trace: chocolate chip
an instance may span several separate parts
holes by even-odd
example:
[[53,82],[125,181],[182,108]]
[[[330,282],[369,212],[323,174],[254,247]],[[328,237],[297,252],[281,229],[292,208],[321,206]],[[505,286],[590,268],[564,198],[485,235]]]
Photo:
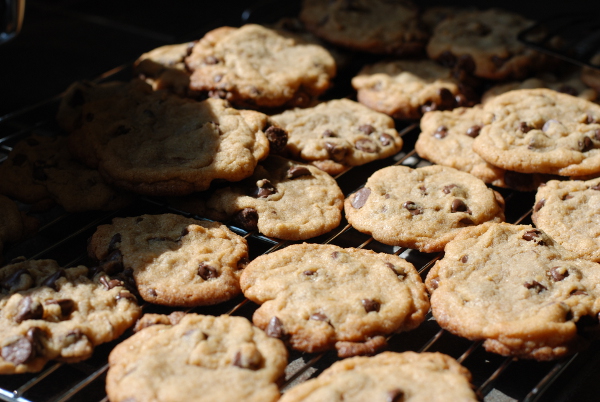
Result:
[[[466,217],[459,220],[459,224],[466,226],[470,226],[476,224],[469,218]],[[466,212],[470,213],[472,212],[468,211]]]
[[361,302],[366,312],[368,313],[372,311],[379,312],[380,308],[380,303],[371,299],[362,299]]
[[113,235],[109,243],[108,247],[108,251],[110,252],[118,248],[115,246],[122,241],[120,233],[115,233],[117,234]]
[[598,185],[595,185],[589,188],[596,191],[600,191],[600,184],[596,184]]
[[430,283],[430,287],[434,290],[438,288],[439,286],[439,282],[440,282],[439,278],[435,277],[437,278],[432,278],[429,283]]
[[206,280],[213,279],[218,277],[218,271],[213,267],[209,265],[204,262],[201,262],[198,267],[198,269],[197,273],[202,279]]
[[578,289],[574,290],[570,293],[571,296],[580,295],[588,295],[588,293],[582,290]]
[[525,133],[529,132],[532,128],[525,122],[520,122],[519,126],[519,130],[524,133]]
[[[5,278],[0,284],[1,287],[6,289],[10,289],[19,285],[21,281],[21,276],[25,274],[30,275],[28,270],[24,268],[21,268],[15,272],[11,275]],[[26,290],[24,289],[19,289],[22,290]]]
[[60,299],[58,300],[49,300],[45,302],[46,305],[57,304],[59,307],[61,311],[61,315],[64,317],[69,317],[73,311],[75,307],[75,303],[74,300],[70,299]]
[[150,297],[156,298],[158,295],[155,289],[151,288],[149,288],[147,292]]
[[471,213],[470,209],[467,206],[463,200],[459,199],[455,199],[452,201],[451,208],[451,212],[453,213],[460,212],[464,212]]
[[465,255],[461,257],[460,261],[463,263],[467,263],[468,261],[468,255]]
[[260,368],[260,362],[254,361],[251,359],[244,359],[244,357],[240,351],[238,351],[235,355],[232,364],[237,367],[239,367],[245,369],[256,370]]
[[594,138],[598,141],[600,141],[600,129],[596,129],[595,131],[594,129]]
[[219,63],[219,59],[213,56],[207,56],[204,60],[204,64],[212,65],[217,64]]
[[398,389],[394,389],[390,391],[388,391],[387,395],[386,402],[400,402],[404,401],[404,393],[402,390]]
[[531,282],[525,282],[524,285],[527,289],[533,289],[539,293],[542,291],[547,290],[547,289],[545,286],[534,280]]
[[334,251],[331,255],[333,259],[337,259],[339,257],[340,253],[338,251]]
[[585,152],[589,151],[594,148],[594,144],[591,138],[590,138],[586,136],[582,140],[578,142],[579,147],[581,151],[581,152]]
[[317,313],[312,314],[309,318],[311,320],[327,322],[329,321],[328,317],[326,315],[317,312]]
[[189,234],[189,230],[186,226],[185,228],[183,228],[180,234],[179,240],[181,240],[182,237],[184,237]]
[[374,127],[368,124],[366,124],[358,127],[358,130],[362,132],[367,135],[368,135],[376,131]]
[[543,199],[541,200],[535,204],[534,208],[534,212],[538,212],[542,207],[544,207],[546,201],[547,200]]
[[22,321],[29,320],[41,319],[43,316],[43,307],[40,303],[33,300],[30,296],[26,296],[20,300],[17,306],[17,313],[14,318],[15,323],[21,323]]
[[532,241],[536,239],[541,236],[541,232],[539,230],[533,229],[534,230],[529,230],[524,233],[522,237],[524,240],[528,241]]
[[59,270],[49,276],[41,282],[40,286],[45,286],[55,289],[53,290],[57,290],[56,285],[56,281],[61,277],[65,276],[65,272],[63,269],[59,269]]
[[386,133],[383,133],[379,136],[379,140],[380,142],[383,146],[387,146],[393,143],[393,137],[390,135]]
[[246,267],[249,263],[249,259],[246,257],[242,257],[238,262],[236,267],[238,270],[245,269]]
[[111,252],[101,261],[99,266],[100,270],[108,274],[109,275],[113,275],[117,273],[122,271],[124,267],[123,264],[123,258],[122,254],[119,250],[115,250]]
[[471,127],[466,131],[466,135],[470,137],[475,138],[479,135],[480,132],[482,127],[479,125],[475,125]]
[[563,202],[564,200],[568,200],[574,198],[574,196],[570,194],[567,194],[562,197]]
[[371,191],[369,188],[365,187],[361,188],[363,189],[358,190],[352,198],[351,201],[352,208],[359,209],[364,206],[366,202],[370,195]]
[[280,321],[278,317],[275,316],[270,320],[265,332],[266,332],[267,336],[273,337],[276,338],[282,338],[285,334],[282,322]]
[[227,99],[228,95],[228,92],[224,90],[220,89],[216,90],[211,90],[208,92],[208,96],[212,98]]
[[556,282],[564,280],[565,278],[569,276],[569,271],[565,268],[557,267],[553,267],[549,272],[549,276]]
[[[475,72],[476,66],[475,62],[472,56],[470,55],[462,55],[457,59],[454,70],[457,71],[461,71],[468,74],[472,74]],[[461,74],[461,76],[463,75],[465,74]]]
[[336,136],[336,134],[332,131],[328,129],[322,133],[322,137],[325,138],[337,137]]
[[439,126],[433,134],[433,136],[437,139],[441,139],[445,138],[448,134],[448,129],[446,126],[442,125],[443,126]]
[[361,151],[368,153],[373,153],[377,152],[377,146],[372,140],[365,138],[356,141],[355,146],[355,148]]
[[588,124],[592,124],[596,122],[596,120],[592,114],[590,113],[592,112],[587,112],[586,117],[586,123]]
[[24,364],[31,360],[35,357],[35,349],[33,344],[30,340],[25,337],[20,337],[15,341],[3,347],[1,352],[2,358],[6,361],[11,363],[15,365]]
[[280,127],[271,126],[264,132],[269,142],[270,146],[270,151],[274,153],[281,153],[285,148],[287,144],[288,140],[288,133]]
[[16,154],[12,160],[13,167],[14,166],[20,166],[24,164],[27,160],[27,159],[26,155],[22,154]]
[[446,88],[441,88],[439,89],[438,90],[438,94],[439,98],[438,107],[439,110],[445,110],[452,109],[456,106],[456,102],[454,96],[450,90]]
[[455,184],[452,184],[444,186],[442,190],[444,194],[450,194],[453,188],[455,188],[458,186]]
[[258,222],[258,212],[253,208],[244,208],[235,214],[232,219],[232,223],[248,231],[256,231]]
[[303,274],[307,276],[311,276],[316,274],[316,271],[308,270],[304,271]]
[[116,297],[116,299],[117,301],[121,299],[128,299],[132,301],[137,302],[137,298],[131,293],[122,291],[121,293],[120,291]]
[[437,59],[438,62],[442,65],[446,67],[453,67],[457,62],[457,57],[451,52],[447,50],[443,52],[442,52],[438,58]]
[[117,279],[110,279],[109,281],[108,277],[103,275],[99,279],[100,282],[105,286],[106,290],[109,290],[117,286],[124,286],[123,282]]
[[68,101],[68,105],[73,108],[80,106],[81,106],[85,103],[85,99],[83,93],[80,89],[76,89],[71,96]]
[[300,166],[291,166],[287,172],[286,177],[288,179],[292,179],[303,176],[308,176],[312,175],[311,171],[306,167]]
[[403,207],[407,209],[413,216],[422,214],[422,210],[413,202],[412,201],[408,201],[403,203]]
[[325,148],[326,148],[331,158],[337,161],[339,161],[343,159],[346,154],[347,150],[346,148],[340,145],[334,143],[328,142],[325,143]]
[[257,187],[252,191],[251,196],[255,198],[265,198],[273,194],[277,193],[277,189],[272,185],[270,181],[266,179],[262,179],[257,182]]

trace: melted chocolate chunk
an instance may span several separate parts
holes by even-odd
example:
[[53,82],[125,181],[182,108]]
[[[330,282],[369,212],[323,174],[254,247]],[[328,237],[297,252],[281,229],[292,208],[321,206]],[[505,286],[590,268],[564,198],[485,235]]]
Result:
[[592,114],[590,113],[592,112],[587,112],[586,121],[587,124],[592,124],[596,122],[596,120]]
[[288,179],[292,179],[303,176],[309,176],[313,174],[310,171],[307,167],[299,166],[291,166],[287,172],[286,177]]
[[529,126],[526,122],[520,122],[519,126],[519,130],[524,133],[526,133],[533,129],[531,128],[533,127]]
[[122,254],[119,250],[115,250],[111,252],[101,261],[99,266],[100,270],[108,274],[109,275],[113,275],[124,270],[123,262],[123,258]]
[[308,318],[311,320],[327,322],[329,322],[329,320],[327,316],[321,313],[318,312],[313,314]]
[[563,280],[570,275],[567,269],[559,267],[553,267],[548,273],[549,276],[556,282],[558,282]]
[[259,228],[257,227],[258,221],[258,212],[253,208],[244,208],[235,214],[232,219],[232,223],[237,226],[239,226],[244,229],[248,231],[255,231]]
[[386,398],[386,402],[401,402],[405,400],[403,391],[399,389],[394,389],[390,391],[388,391]]
[[437,278],[432,278],[430,282],[430,285],[433,290],[437,289],[439,286],[439,278],[435,277]]
[[[541,232],[536,229],[532,229],[534,230],[529,230],[524,233],[522,237],[524,240],[529,241],[533,241],[541,236]],[[537,244],[544,245],[546,244],[542,241],[541,241]]]
[[379,138],[380,143],[384,146],[387,146],[393,143],[393,137],[390,135],[386,133],[382,133],[379,137]]
[[257,362],[250,359],[245,359],[241,352],[239,350],[235,355],[232,364],[235,366],[245,369],[256,370],[260,368],[260,362]]
[[355,209],[359,209],[364,206],[366,202],[370,195],[371,191],[368,187],[364,187],[363,188],[357,191],[354,196],[351,200],[351,204]]
[[471,213],[470,209],[467,206],[463,200],[459,199],[455,199],[452,201],[451,208],[451,212],[453,213],[460,212],[464,212]]
[[110,252],[116,249],[117,249],[117,243],[121,243],[122,239],[121,238],[121,234],[119,233],[115,233],[117,234],[113,235],[109,243],[108,247],[108,251]]
[[536,203],[533,210],[535,211],[533,212],[538,212],[540,209],[544,207],[546,201],[545,199],[541,199],[540,201]]
[[40,286],[45,286],[55,289],[53,290],[57,290],[56,285],[56,281],[60,278],[64,276],[65,276],[65,272],[63,269],[59,269],[59,270],[49,276],[41,282]]
[[461,257],[460,262],[465,263],[469,262],[468,261],[468,255],[465,255]]
[[116,298],[117,301],[121,299],[127,299],[137,302],[137,299],[132,293],[128,292],[119,292]]
[[269,180],[264,179],[257,182],[257,187],[251,192],[251,196],[255,198],[265,198],[273,194],[277,193],[277,189],[273,186]]
[[458,187],[456,184],[452,184],[444,186],[442,190],[444,194],[450,194],[452,191],[452,189]]
[[367,135],[368,135],[376,131],[374,127],[368,124],[366,124],[358,127],[358,130],[362,132]]
[[1,352],[2,358],[6,361],[16,365],[22,364],[26,363],[31,360],[35,357],[35,348],[32,342],[25,337],[21,337],[13,342],[3,347]]
[[35,301],[28,295],[20,300],[17,306],[17,313],[14,318],[15,323],[21,323],[22,321],[29,320],[42,319],[44,311],[43,307],[40,303]]
[[281,128],[275,126],[271,126],[265,131],[265,135],[266,135],[270,145],[270,151],[273,153],[281,153],[285,148],[287,144],[288,140],[288,133]]
[[578,289],[574,290],[570,293],[571,296],[580,295],[588,295],[588,293],[582,290]]
[[455,97],[449,89],[445,88],[440,88],[438,91],[439,101],[437,105],[437,109],[444,110],[453,109],[456,105]]
[[380,308],[380,303],[371,299],[362,299],[361,302],[364,308],[367,313],[374,311],[375,312],[379,312]]
[[330,156],[333,160],[338,161],[342,160],[345,156],[347,152],[346,148],[340,145],[334,143],[328,142],[325,143],[325,148],[326,148]]
[[433,136],[437,139],[441,139],[445,138],[448,134],[448,129],[446,126],[442,125],[443,126],[439,126],[433,134]]
[[19,285],[21,281],[21,276],[25,274],[30,275],[28,270],[24,268],[18,270],[11,275],[5,278],[0,284],[1,287],[6,289],[10,289]]
[[538,293],[548,289],[545,286],[534,280],[531,282],[525,282],[524,285],[527,289],[533,289]]
[[61,315],[66,318],[70,316],[74,309],[76,304],[75,304],[74,300],[70,299],[60,299],[58,300],[49,300],[44,303],[47,305],[54,304],[58,305],[61,311]]
[[285,334],[282,322],[275,316],[270,320],[265,332],[266,332],[267,336],[268,336],[276,338],[282,338]]
[[482,127],[479,125],[474,125],[467,130],[466,135],[470,137],[475,138],[479,135],[480,132]]
[[336,134],[332,131],[328,129],[322,133],[322,137],[325,138],[337,137],[336,136]]
[[312,276],[316,274],[316,271],[308,270],[307,270],[302,273],[307,276]]
[[587,152],[594,148],[594,144],[591,138],[590,138],[586,136],[582,140],[578,142],[579,147],[582,153],[583,152]]
[[417,204],[411,201],[407,201],[403,203],[403,207],[408,210],[413,216],[422,214],[422,209],[417,206]]
[[364,138],[356,141],[355,146],[355,148],[361,151],[368,153],[373,153],[377,152],[377,146],[373,141],[369,139]]
[[209,265],[202,261],[199,265],[198,270],[197,272],[200,277],[205,280],[213,279],[218,277],[218,271],[213,267]]
[[124,286],[123,282],[117,279],[110,279],[106,276],[102,275],[99,279],[100,282],[105,286],[106,290],[109,290],[117,286]]

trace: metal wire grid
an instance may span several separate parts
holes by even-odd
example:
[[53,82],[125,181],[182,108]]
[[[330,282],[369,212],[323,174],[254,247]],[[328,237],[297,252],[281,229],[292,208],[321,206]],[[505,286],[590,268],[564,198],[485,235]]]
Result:
[[[535,401],[551,385],[577,356],[557,362],[543,363],[515,360],[487,353],[481,346],[481,342],[472,342],[455,336],[440,328],[429,312],[425,322],[414,331],[389,336],[390,351],[437,351],[451,355],[472,371],[474,388],[482,399]],[[117,211],[70,214],[62,212],[50,216],[34,238],[7,249],[8,257],[23,254],[29,259],[49,258],[56,259],[63,266],[83,265],[93,266],[85,252],[87,239],[99,224],[108,223],[114,216],[134,216],[146,213],[176,213],[199,219],[204,218],[175,208],[161,198],[140,197],[134,206]],[[98,347],[90,361],[73,364],[51,363],[40,373],[11,376],[0,376],[0,400],[15,402],[56,402],[86,400],[107,401],[104,391],[104,377],[108,369],[107,358],[110,351],[120,340]],[[426,254],[404,248],[386,246],[355,230],[344,221],[335,231],[308,241],[334,244],[344,247],[355,247],[396,254],[412,262],[424,278],[429,269],[442,254]],[[368,176],[382,167],[396,164],[414,167],[430,164],[419,158],[413,147],[419,132],[417,124],[406,126],[401,132],[405,142],[405,150],[390,158],[351,169],[335,178],[346,196],[363,186]],[[291,351],[282,391],[318,374],[338,359],[334,352],[308,354]],[[269,238],[257,233],[251,233],[231,225],[227,226],[247,239],[252,258],[287,246],[290,242]],[[216,306],[200,307],[189,310],[196,313],[217,315],[226,313],[250,318],[257,306],[243,297]],[[527,222],[531,212],[531,199],[523,198],[523,194],[504,191],[507,208],[507,221],[515,223]],[[49,131],[56,129],[47,121],[39,121],[24,129],[21,124],[14,124],[19,130],[0,136],[0,163],[4,160],[16,141],[29,135],[32,129],[43,130],[50,126]],[[144,312],[169,312],[174,310],[145,303]]]

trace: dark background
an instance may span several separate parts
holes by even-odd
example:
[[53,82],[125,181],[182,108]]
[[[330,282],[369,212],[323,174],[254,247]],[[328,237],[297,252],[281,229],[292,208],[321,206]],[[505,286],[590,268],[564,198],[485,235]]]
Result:
[[[11,113],[59,95],[71,82],[82,79],[93,79],[118,66],[130,64],[141,54],[158,46],[198,39],[208,30],[224,25],[238,26],[242,24],[242,14],[248,7],[256,10],[252,17],[261,21],[278,14],[279,9],[294,10],[299,1],[245,1],[223,0],[213,1],[173,0],[169,1],[145,0],[27,0],[23,30],[17,38],[0,46],[0,120]],[[598,400],[600,393],[600,349],[596,343],[594,348],[582,353],[583,357],[577,360],[543,397],[544,401]],[[518,12],[532,19],[537,20],[560,14],[577,13],[594,17],[600,22],[600,0],[572,0],[567,2],[543,2],[521,1],[476,3],[472,1],[417,1],[421,6],[438,5],[462,5],[495,6]]]

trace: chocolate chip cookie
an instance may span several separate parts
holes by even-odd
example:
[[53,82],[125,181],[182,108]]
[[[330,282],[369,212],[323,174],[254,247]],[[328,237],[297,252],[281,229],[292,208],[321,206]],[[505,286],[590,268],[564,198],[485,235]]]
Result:
[[395,332],[405,331],[416,328],[423,320],[430,306],[420,278],[412,264],[397,256],[360,249],[349,248],[345,249],[334,245],[312,244],[303,243],[289,246],[283,249],[258,257],[249,264],[242,274],[240,281],[244,295],[249,299],[261,305],[253,316],[254,324],[266,331],[268,335],[286,340],[295,349],[311,353],[336,348],[340,357],[374,353],[386,345],[386,336]]
[[463,230],[446,246],[444,257],[436,263],[427,276],[426,284],[431,294],[431,304],[433,315],[441,327],[455,334],[473,340],[483,340],[486,350],[503,355],[542,360],[554,359],[573,353],[588,344],[589,336],[598,325],[600,272],[596,263],[577,258],[542,231],[527,225],[515,225],[504,223],[490,223]]
[[46,204],[50,201],[62,206],[66,211],[75,212],[94,210],[114,210],[130,204],[133,200],[133,195],[113,188],[102,178],[97,170],[86,167],[76,161],[68,150],[68,139],[64,136],[53,137],[37,135],[32,135],[16,144],[5,162],[0,165],[0,192],[28,204]]
[[283,395],[280,402],[321,401],[342,400],[346,402],[379,401],[397,402],[402,401],[469,401],[474,402],[478,400],[470,385],[471,373],[449,356],[440,353],[384,352],[374,357],[355,357],[336,362],[317,377],[292,388]]
[[70,148],[80,160],[98,168],[101,173],[111,184],[138,193],[157,196],[182,195],[207,189],[212,181],[218,179],[237,181],[251,175],[257,163],[269,153],[269,143],[266,132],[270,127],[267,116],[259,112],[233,109],[225,100],[210,99],[200,102],[184,98],[162,91],[153,91],[149,85],[139,80],[128,83],[86,86],[75,85],[68,91],[61,104],[59,119],[65,128],[72,126],[71,122],[77,122],[75,130],[70,133]]
[[464,228],[481,224],[488,221],[499,222],[504,220],[504,203],[502,197],[496,192],[489,188],[479,179],[470,174],[448,167],[435,165],[414,169],[403,166],[390,166],[375,172],[367,181],[364,187],[349,196],[345,201],[345,212],[347,220],[356,230],[371,235],[375,239],[385,244],[411,248],[424,252],[433,252],[442,251],[447,242],[451,240]]
[[185,59],[190,53],[195,42],[186,42],[186,43],[167,45],[159,47],[141,55],[134,63],[134,72],[151,85],[154,90],[160,90],[165,89],[181,96],[195,96],[189,88],[190,78],[190,73],[185,66]]
[[225,99],[240,107],[257,108],[297,107],[307,106],[330,86],[330,82],[336,73],[335,61],[326,49],[318,45],[306,42],[299,36],[281,31],[272,30],[259,25],[248,24],[239,28],[221,27],[209,32],[195,44],[190,55],[186,59],[186,66],[192,73],[190,80],[190,88],[213,97]]
[[305,240],[328,232],[337,227],[341,220],[341,211],[343,207],[343,194],[334,179],[328,174],[313,166],[288,160],[278,156],[271,156],[258,165],[254,173],[250,178],[215,191],[206,204],[208,217],[222,221],[232,218],[232,224],[249,231],[258,231],[267,236],[287,240]]
[[426,27],[418,18],[419,10],[413,2],[406,0],[392,1],[378,0],[374,1],[358,0],[337,0],[326,2],[318,0],[303,0],[300,18],[309,30],[318,36],[332,43],[355,50],[379,54],[402,55],[414,55],[422,52],[429,37],[429,33]]
[[90,358],[95,346],[116,339],[135,322],[141,312],[136,299],[118,279],[112,279],[103,273],[96,274],[92,280],[90,271],[84,266],[62,268],[53,260],[20,261],[0,268],[0,349],[0,373],[9,374],[40,371],[49,360],[75,362]]
[[502,169],[487,162],[472,150],[473,141],[479,134],[483,126],[491,123],[493,117],[491,113],[484,111],[480,104],[470,108],[461,107],[450,111],[433,111],[425,113],[420,122],[421,132],[415,145],[415,149],[419,156],[437,164],[454,168],[471,174],[487,183],[500,187],[506,187],[520,191],[533,191],[545,179],[544,175],[519,173]]
[[436,26],[427,45],[427,52],[430,58],[449,66],[454,66],[458,63],[464,63],[467,58],[470,64],[474,64],[474,75],[484,78],[498,80],[511,78],[516,79],[525,77],[530,73],[541,69],[548,61],[548,57],[537,52],[519,41],[517,37],[520,32],[532,25],[533,21],[527,19],[518,14],[499,9],[477,10],[471,9],[457,12],[447,17]]
[[363,104],[376,111],[387,114],[397,119],[417,119],[426,111],[452,109],[459,106],[467,106],[473,103],[473,95],[454,77],[451,69],[440,65],[430,60],[424,59],[422,60],[407,60],[385,61],[365,66],[352,80],[352,85],[357,91],[357,99]]
[[119,270],[131,270],[137,289],[144,300],[156,304],[187,307],[216,304],[230,299],[240,293],[239,278],[242,269],[248,261],[248,249],[246,241],[218,222],[200,221],[174,214],[164,214],[112,219],[112,224],[99,226],[90,241],[88,248],[89,255],[101,261],[100,266],[118,267]]
[[536,195],[532,218],[536,226],[545,232],[565,248],[574,253],[579,257],[600,263],[600,231],[598,230],[600,221],[600,178],[587,181],[561,181],[553,180],[538,188]]
[[109,366],[106,382],[106,390],[111,402],[122,402],[134,400],[140,402],[159,402],[193,400],[213,400],[267,402],[277,401],[281,395],[276,382],[283,376],[287,361],[287,351],[281,341],[268,336],[244,318],[224,315],[218,317],[187,314],[171,325],[168,319],[156,320],[160,323],[145,328],[115,347],[109,357]]
[[400,151],[403,142],[395,128],[394,122],[390,117],[372,110],[356,102],[346,99],[340,99],[322,103],[313,108],[289,110],[278,115],[272,116],[272,120],[287,132],[289,136],[287,141],[286,152],[293,159],[297,159],[309,162],[331,174],[337,174],[351,166],[363,165],[374,160],[390,156]]
[[504,169],[526,173],[544,173],[565,176],[582,176],[600,172],[600,105],[573,96],[543,88],[541,89],[526,89],[511,91],[498,96],[484,105],[484,110],[493,114],[495,120],[482,128],[479,135],[473,142],[473,150],[489,163]]

